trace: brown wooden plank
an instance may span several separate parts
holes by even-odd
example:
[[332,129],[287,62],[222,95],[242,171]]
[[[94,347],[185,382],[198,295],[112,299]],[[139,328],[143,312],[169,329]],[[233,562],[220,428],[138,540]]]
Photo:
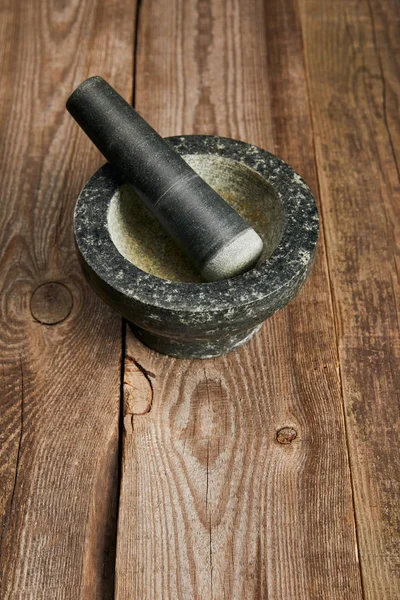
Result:
[[[338,370],[338,364],[323,236],[312,276],[297,300],[264,325],[261,332],[245,347],[225,357],[204,361],[184,361],[163,357],[145,348],[128,332],[125,380],[125,427],[116,570],[116,598],[165,599],[250,598],[361,599],[360,575],[357,560],[354,519]],[[293,0],[245,3],[234,0],[195,2],[147,0],[142,6],[139,24],[136,108],[164,135],[187,133],[215,133],[241,138],[278,152],[293,164],[317,192],[314,155],[298,18]]]
[[317,0],[301,0],[300,4],[315,134],[317,162],[323,202],[329,262],[338,332],[339,350],[355,501],[356,519],[365,599],[400,599],[400,538],[399,534],[400,462],[398,449],[399,431],[400,364],[398,238],[400,218],[398,153],[400,146],[398,110],[400,99],[400,15],[398,2],[382,0],[361,1],[352,0],[342,3],[324,3]]
[[0,339],[1,350],[0,487],[2,598],[107,598],[113,595],[117,495],[119,383],[121,346],[121,320],[97,300],[84,281],[75,256],[72,231],[73,208],[78,192],[87,178],[103,161],[65,111],[65,101],[70,91],[84,78],[97,72],[109,78],[125,95],[131,94],[135,3],[121,0],[107,3],[95,0],[62,2],[1,0],[0,131],[1,207],[0,211],[1,261],[0,278],[1,316]]

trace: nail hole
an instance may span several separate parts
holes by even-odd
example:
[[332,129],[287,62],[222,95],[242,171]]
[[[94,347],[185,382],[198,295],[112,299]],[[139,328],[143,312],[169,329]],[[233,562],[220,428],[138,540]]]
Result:
[[284,427],[280,429],[279,429],[276,434],[276,439],[278,443],[283,444],[289,444],[293,442],[296,438],[297,436],[297,432],[294,428],[290,427]]

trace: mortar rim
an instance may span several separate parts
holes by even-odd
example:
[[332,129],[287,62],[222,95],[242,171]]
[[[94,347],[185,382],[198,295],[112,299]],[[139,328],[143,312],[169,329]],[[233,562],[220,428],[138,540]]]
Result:
[[165,139],[181,154],[213,154],[236,161],[254,170],[270,184],[281,202],[286,220],[281,240],[269,258],[246,273],[223,281],[199,283],[170,281],[145,272],[122,256],[112,241],[107,224],[108,206],[116,191],[126,180],[107,162],[89,180],[78,197],[74,217],[74,225],[76,244],[84,265],[118,295],[132,302],[167,311],[192,313],[204,311],[215,313],[228,310],[234,306],[245,307],[264,300],[310,269],[313,259],[318,236],[318,212],[312,193],[299,175],[280,158],[261,148],[245,142],[220,136],[198,135],[172,136]]

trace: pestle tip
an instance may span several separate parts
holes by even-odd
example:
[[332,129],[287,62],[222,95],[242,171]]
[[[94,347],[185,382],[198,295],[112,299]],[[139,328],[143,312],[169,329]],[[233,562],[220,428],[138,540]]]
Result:
[[214,281],[226,279],[243,273],[254,267],[262,252],[263,248],[263,241],[253,228],[248,228],[226,244],[207,260],[201,271],[202,276],[209,281]]

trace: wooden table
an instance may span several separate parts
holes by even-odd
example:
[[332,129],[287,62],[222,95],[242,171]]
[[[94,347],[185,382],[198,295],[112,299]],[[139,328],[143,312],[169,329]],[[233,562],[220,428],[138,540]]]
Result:
[[[394,600],[400,598],[399,491],[399,407],[400,385],[399,291],[400,13],[398,0],[142,0],[0,0],[1,227],[1,449],[0,454],[2,599],[129,599],[338,600],[347,599]],[[82,276],[74,251],[72,220],[77,193],[103,160],[64,110],[66,98],[79,81],[95,73],[104,76],[163,134],[217,134],[245,140],[278,154],[303,175],[319,201],[322,231],[313,274],[296,300],[267,322],[247,346],[225,357],[203,361],[176,360],[156,354],[138,343],[118,316],[95,297]]]

